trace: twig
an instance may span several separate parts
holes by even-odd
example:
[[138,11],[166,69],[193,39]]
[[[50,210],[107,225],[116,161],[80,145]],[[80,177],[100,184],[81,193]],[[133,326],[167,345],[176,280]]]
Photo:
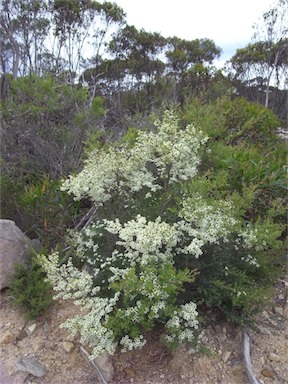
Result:
[[244,360],[246,371],[250,384],[260,384],[258,380],[256,378],[253,371],[253,368],[250,356],[250,338],[246,330],[244,328],[243,332],[244,336],[244,343],[243,348],[244,356]]
[[288,381],[282,378],[277,372],[270,364],[269,367],[273,372],[279,381],[283,383],[288,383]]
[[[91,220],[91,216],[92,218],[95,213],[96,213],[96,209],[93,205],[80,221],[76,226],[75,229],[76,230],[83,225],[83,224],[87,219],[90,223]],[[87,223],[86,223],[84,227],[87,226]]]
[[85,350],[83,346],[80,346],[80,351],[84,357],[86,361],[92,365],[95,369],[99,379],[101,383],[102,384],[108,384],[103,375],[98,367],[96,363],[89,358],[90,357],[89,353]]

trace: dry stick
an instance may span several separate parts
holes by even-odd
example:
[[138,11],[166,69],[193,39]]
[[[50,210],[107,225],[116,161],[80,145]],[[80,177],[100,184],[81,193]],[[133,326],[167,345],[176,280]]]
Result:
[[102,384],[108,384],[103,375],[98,367],[96,363],[89,358],[90,356],[88,352],[82,347],[84,346],[80,346],[80,351],[84,357],[87,362],[91,364],[95,369],[99,379],[101,383]]
[[[76,226],[75,229],[76,230],[83,225],[83,223],[87,220],[88,220],[90,224],[91,218],[96,213],[96,209],[93,205],[90,209],[84,216]],[[84,228],[87,224],[87,221],[85,225]]]
[[246,371],[250,384],[260,384],[258,380],[256,378],[253,372],[253,368],[250,356],[250,338],[246,330],[244,328],[243,332],[244,336],[244,359]]

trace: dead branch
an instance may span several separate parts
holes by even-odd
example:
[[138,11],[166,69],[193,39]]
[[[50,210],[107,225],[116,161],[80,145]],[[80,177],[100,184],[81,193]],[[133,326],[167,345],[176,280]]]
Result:
[[246,330],[244,328],[243,333],[244,338],[243,345],[244,360],[246,372],[249,380],[250,384],[260,384],[258,380],[256,378],[253,371],[253,367],[250,356],[250,338]]
[[89,353],[82,347],[84,346],[80,346],[80,351],[84,357],[86,361],[90,364],[95,368],[96,372],[101,384],[108,384],[100,370],[97,365],[97,364],[93,363],[95,362],[91,360],[90,357]]

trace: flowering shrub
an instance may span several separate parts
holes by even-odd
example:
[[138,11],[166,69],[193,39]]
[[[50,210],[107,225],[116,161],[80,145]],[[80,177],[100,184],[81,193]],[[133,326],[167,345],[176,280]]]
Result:
[[[70,234],[74,254],[62,266],[58,253],[40,257],[42,264],[57,294],[56,298],[71,299],[84,310],[81,314],[62,324],[74,334],[79,333],[82,342],[90,344],[93,348],[92,358],[105,350],[113,353],[118,345],[124,351],[143,346],[146,341],[142,331],[160,326],[166,329],[166,341],[172,343],[185,341],[196,344],[199,324],[197,302],[204,299],[208,305],[223,304],[242,312],[247,304],[246,296],[252,298],[244,289],[257,288],[258,269],[263,272],[261,252],[276,244],[280,229],[269,222],[246,225],[242,214],[250,200],[236,194],[218,193],[213,196],[214,181],[210,183],[208,176],[197,175],[202,153],[208,140],[203,133],[192,125],[180,130],[178,119],[170,112],[165,112],[162,122],[156,122],[156,132],[139,132],[132,145],[128,142],[95,150],[87,160],[83,169],[78,175],[69,177],[63,184],[62,189],[74,195],[75,199],[90,198],[98,210],[96,215],[82,231]],[[214,290],[209,302],[209,283]],[[207,195],[198,193],[207,189],[212,185]],[[221,300],[221,292],[225,292],[225,304]]]
[[178,125],[178,119],[172,114],[167,112],[161,124],[158,120],[155,124],[158,129],[157,134],[153,133],[139,132],[135,145],[131,148],[126,144],[119,148],[111,147],[106,151],[102,149],[95,149],[87,160],[84,169],[76,177],[70,176],[63,184],[62,189],[74,195],[76,200],[87,196],[97,205],[102,205],[110,199],[114,193],[119,193],[122,198],[130,198],[131,193],[146,190],[146,198],[150,197],[151,193],[163,188],[161,181],[165,181],[169,184],[189,179],[196,175],[200,159],[199,152],[202,145],[206,143],[208,139],[201,131],[196,129],[192,124],[187,126],[185,130],[179,130]]

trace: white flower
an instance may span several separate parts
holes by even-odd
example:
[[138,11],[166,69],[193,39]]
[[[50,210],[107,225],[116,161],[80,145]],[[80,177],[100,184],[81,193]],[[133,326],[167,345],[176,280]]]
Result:
[[188,125],[184,130],[179,129],[179,120],[170,112],[166,110],[162,122],[157,121],[155,124],[158,129],[156,133],[139,132],[135,145],[131,148],[126,146],[104,149],[95,149],[85,163],[83,170],[76,176],[70,176],[63,183],[61,189],[73,194],[76,200],[89,196],[95,204],[100,206],[109,201],[113,193],[127,194],[127,189],[131,192],[137,192],[144,188],[149,188],[150,191],[146,193],[146,198],[150,197],[152,193],[162,188],[159,179],[167,179],[169,184],[193,178],[197,173],[197,168],[200,163],[200,157],[199,153],[201,146],[209,139],[192,125]]

